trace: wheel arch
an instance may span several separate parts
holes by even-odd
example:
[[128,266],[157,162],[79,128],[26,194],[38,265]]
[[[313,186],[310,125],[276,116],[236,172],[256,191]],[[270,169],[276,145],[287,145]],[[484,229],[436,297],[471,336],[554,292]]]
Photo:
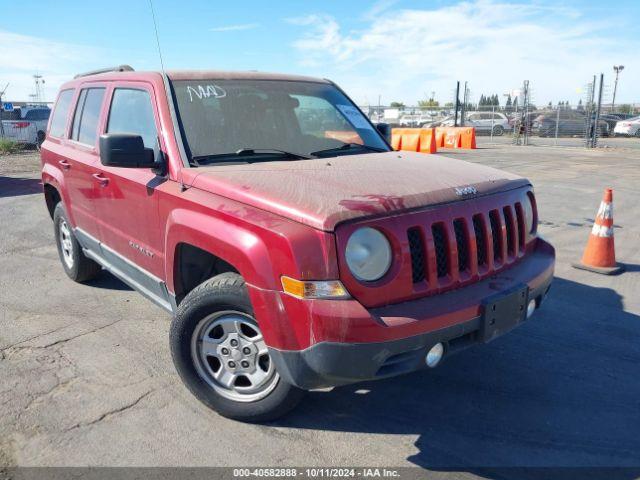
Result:
[[60,193],[56,187],[49,183],[45,183],[43,186],[46,206],[49,213],[51,219],[53,219],[54,213],[55,208],[58,203],[62,201]]
[[198,284],[214,275],[228,271],[237,272],[249,285],[270,289],[277,288],[274,277],[268,248],[260,236],[246,228],[203,213],[180,209],[171,212],[166,223],[165,250],[167,254],[165,265],[165,274],[168,289],[176,296],[176,303],[180,302],[188,292]]

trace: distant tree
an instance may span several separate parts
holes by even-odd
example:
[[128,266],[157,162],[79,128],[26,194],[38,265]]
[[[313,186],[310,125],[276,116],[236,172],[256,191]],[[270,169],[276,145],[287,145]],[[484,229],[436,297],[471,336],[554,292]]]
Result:
[[548,106],[550,108],[552,108],[552,103],[553,102],[549,101]]
[[617,112],[625,114],[631,114],[633,113],[633,109],[631,105],[629,104],[621,104],[616,107]]
[[507,97],[507,99],[505,105],[505,110],[506,112],[510,112],[513,110],[512,107],[512,101],[510,93]]
[[583,111],[584,109],[582,102],[582,98],[581,100],[580,98],[577,106],[577,110],[579,111]]
[[418,101],[418,105],[421,109],[425,110],[426,109],[431,109],[439,107],[439,102],[437,101],[433,98],[428,98],[430,99],[422,100]]
[[456,105],[452,102],[446,102],[444,105],[445,108],[451,108],[455,106]]
[[395,108],[403,109],[405,108],[405,104],[402,102],[395,102],[395,101],[390,103],[390,107]]
[[513,101],[513,109],[516,110],[517,110],[518,102],[518,97],[515,97]]
[[486,96],[482,94],[478,103],[478,107],[499,106],[499,98],[497,94],[493,94],[491,95]]

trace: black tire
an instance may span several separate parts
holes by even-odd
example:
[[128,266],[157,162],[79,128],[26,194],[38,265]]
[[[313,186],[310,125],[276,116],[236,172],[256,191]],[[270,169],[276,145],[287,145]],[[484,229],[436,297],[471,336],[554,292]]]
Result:
[[276,386],[263,398],[253,401],[237,401],[225,397],[218,392],[198,373],[192,353],[192,340],[197,327],[203,319],[217,312],[238,312],[247,316],[257,328],[254,318],[253,310],[243,278],[236,273],[228,272],[216,276],[204,282],[190,292],[180,304],[170,329],[170,345],[174,364],[182,380],[194,396],[204,404],[226,418],[253,423],[270,421],[283,416],[297,406],[304,394],[302,390],[285,382],[282,378],[278,378]]
[[493,135],[496,136],[502,136],[504,133],[504,129],[501,125],[497,125],[493,127]]
[[634,135],[636,138],[640,138],[640,128],[638,128],[638,131],[637,129]]
[[[101,270],[101,266],[99,264],[85,256],[74,234],[62,203],[60,201],[56,206],[54,212],[54,230],[57,248],[63,268],[68,277],[77,282],[84,282],[95,278]],[[67,226],[70,251],[71,265],[67,262],[63,248],[60,230],[63,225]]]
[[44,141],[46,137],[45,132],[42,131],[38,131],[37,134],[36,142],[36,146],[37,150],[40,150],[41,146]]

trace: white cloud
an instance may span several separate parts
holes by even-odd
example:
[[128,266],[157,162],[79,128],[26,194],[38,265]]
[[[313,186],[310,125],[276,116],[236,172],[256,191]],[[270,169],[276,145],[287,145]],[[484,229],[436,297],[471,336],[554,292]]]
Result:
[[[468,80],[474,96],[503,92],[519,87],[524,79],[530,80],[533,88],[533,99],[539,103],[562,100],[578,101],[577,90],[589,81],[594,73],[609,72],[613,63],[632,64],[640,43],[619,45],[609,36],[613,26],[601,19],[594,23],[584,20],[579,10],[547,4],[512,4],[489,0],[477,0],[434,9],[393,9],[390,0],[383,0],[374,6],[358,29],[345,30],[336,18],[323,14],[314,14],[288,21],[307,29],[292,45],[298,52],[300,65],[318,75],[331,76],[350,92],[356,101],[376,103],[378,94],[383,94],[383,101],[401,100],[413,104],[427,92],[436,91],[436,97],[443,101],[452,99],[456,80]],[[638,73],[625,72],[627,85],[637,84],[640,79]],[[640,97],[623,99],[623,90],[619,89],[618,101],[640,101]],[[609,74],[605,81],[611,83],[613,78]]]
[[222,32],[237,31],[241,31],[250,30],[258,27],[260,25],[256,23],[249,23],[247,24],[239,24],[223,26],[216,27],[210,28],[210,32]]
[[100,49],[85,46],[59,42],[37,37],[22,35],[0,30],[0,90],[9,83],[5,99],[19,101],[29,100],[29,96],[34,90],[33,74],[42,74],[45,80],[44,91],[45,100],[53,100],[60,84],[68,80],[80,71],[91,69],[90,65],[97,58],[104,59],[105,55]]

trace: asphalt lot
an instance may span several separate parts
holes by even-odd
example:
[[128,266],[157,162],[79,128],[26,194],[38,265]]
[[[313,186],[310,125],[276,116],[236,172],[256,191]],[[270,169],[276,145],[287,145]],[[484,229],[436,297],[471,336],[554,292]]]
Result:
[[[531,322],[488,345],[478,346],[451,358],[435,370],[388,380],[310,393],[299,409],[277,424],[264,426],[235,423],[210,412],[185,390],[174,371],[168,347],[169,316],[106,272],[86,286],[68,281],[60,265],[38,179],[39,159],[33,153],[0,158],[0,431],[0,465],[41,466],[194,466],[283,465],[419,466],[432,471],[437,478],[503,478],[500,466],[640,466],[640,246],[640,152],[627,149],[572,149],[496,146],[470,151],[450,151],[445,154],[527,175],[535,184],[542,222],[539,231],[557,247],[557,276],[548,299]],[[580,257],[605,186],[614,187],[617,255],[628,271],[615,278],[572,269],[569,264]],[[619,478],[636,478],[639,469]]]

